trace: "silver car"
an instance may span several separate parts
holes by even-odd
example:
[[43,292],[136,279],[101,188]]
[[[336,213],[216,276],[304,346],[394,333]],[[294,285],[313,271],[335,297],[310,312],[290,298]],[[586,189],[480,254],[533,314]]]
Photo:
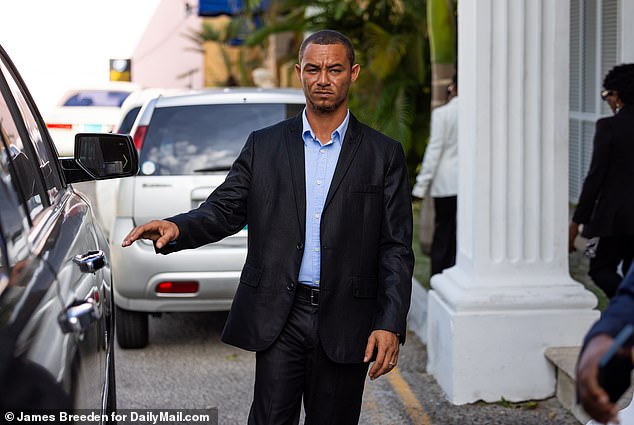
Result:
[[167,256],[157,255],[150,241],[140,241],[127,248],[121,248],[120,243],[133,227],[151,220],[171,216],[198,207],[225,178],[228,171],[252,131],[294,116],[303,110],[305,99],[301,89],[282,89],[233,88],[229,89],[212,89],[184,95],[159,97],[148,102],[143,108],[132,130],[135,143],[140,151],[140,174],[132,178],[121,180],[110,237],[116,310],[116,332],[119,345],[123,348],[141,348],[148,344],[148,313],[195,311],[220,311],[229,309],[238,284],[247,249],[247,228],[221,241],[197,249],[178,252]]

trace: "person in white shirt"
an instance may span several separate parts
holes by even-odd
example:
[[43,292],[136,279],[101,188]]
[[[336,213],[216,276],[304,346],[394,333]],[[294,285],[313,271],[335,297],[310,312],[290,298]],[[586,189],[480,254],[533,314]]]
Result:
[[426,149],[421,168],[412,191],[412,195],[415,200],[420,200],[429,195],[433,198],[435,211],[434,230],[430,253],[431,265],[431,275],[439,273],[455,264],[456,250],[456,222],[458,178],[458,157],[457,134],[458,117],[457,76],[455,74],[448,88],[449,100],[446,104],[436,108],[432,111],[430,139]]

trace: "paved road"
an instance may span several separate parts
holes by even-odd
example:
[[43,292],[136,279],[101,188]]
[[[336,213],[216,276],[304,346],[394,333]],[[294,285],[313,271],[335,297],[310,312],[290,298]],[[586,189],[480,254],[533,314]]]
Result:
[[[253,381],[254,354],[220,343],[219,337],[227,313],[176,313],[150,318],[150,345],[143,350],[122,350],[117,347],[116,360],[118,407],[122,409],[193,409],[218,408],[220,425],[246,425]],[[466,425],[470,424],[503,425],[579,425],[578,421],[553,398],[522,404],[492,404],[478,403],[455,407],[447,402],[441,389],[425,370],[426,354],[425,347],[412,332],[402,350],[398,369],[374,382],[367,381],[360,425]],[[76,185],[94,201],[94,182]],[[583,279],[585,271],[583,262],[572,272]]]
[[[200,313],[194,314],[176,313],[150,318],[150,345],[143,350],[122,350],[116,347],[118,407],[122,409],[181,408],[199,409],[218,407],[220,425],[246,424],[253,382],[254,354],[220,343],[219,336],[227,313]],[[373,382],[367,381],[361,425],[399,425],[403,424],[426,425],[505,424],[538,425],[549,424],[578,425],[577,421],[553,399],[516,405],[490,404],[479,403],[462,406],[453,406],[447,402],[442,392],[431,376],[425,373],[426,351],[415,335],[410,333],[407,344],[402,348],[398,371]]]

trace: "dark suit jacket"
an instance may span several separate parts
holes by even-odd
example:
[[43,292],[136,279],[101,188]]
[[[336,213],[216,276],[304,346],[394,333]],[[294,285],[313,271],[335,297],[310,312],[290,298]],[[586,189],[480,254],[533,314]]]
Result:
[[634,107],[627,106],[613,116],[597,120],[592,158],[589,171],[584,181],[581,195],[573,217],[573,221],[584,225],[583,235],[587,237],[600,236],[634,235]]
[[[320,289],[319,332],[323,349],[333,361],[344,363],[362,362],[368,337],[373,329],[382,329],[399,333],[403,343],[410,300],[413,265],[411,200],[404,153],[400,143],[362,124],[352,114],[322,215],[321,228],[322,259]],[[305,184],[304,147],[301,135],[303,119],[299,116],[251,134],[225,180],[198,209],[170,218],[179,227],[181,234],[177,241],[162,253],[196,247],[219,240],[240,230],[248,223],[248,254],[222,338],[224,342],[249,350],[258,351],[268,348],[281,332],[292,306],[304,247],[306,195]]]
[[[584,338],[583,349],[591,339],[600,334],[607,334],[614,338],[627,324],[634,324],[634,267],[630,267],[623,281],[619,286],[616,295],[611,299],[607,308],[603,311],[599,320],[595,322]],[[629,338],[627,345],[634,345],[634,336]]]

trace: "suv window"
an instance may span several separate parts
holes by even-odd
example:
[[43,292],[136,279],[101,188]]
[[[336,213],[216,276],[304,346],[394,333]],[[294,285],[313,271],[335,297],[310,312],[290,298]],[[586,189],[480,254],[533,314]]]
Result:
[[20,89],[16,80],[6,71],[8,71],[3,65],[3,72],[7,80],[8,85],[11,92],[20,112],[20,116],[16,120],[24,123],[30,142],[35,149],[34,153],[37,165],[44,180],[49,202],[52,202],[59,192],[62,187],[62,181],[59,171],[56,167],[57,154],[46,141],[44,138],[45,130],[43,123],[41,127],[39,122],[36,118],[37,113],[30,107],[24,94]]
[[152,115],[140,155],[142,175],[186,175],[198,172],[228,170],[239,153],[253,129],[263,128],[295,115],[304,108],[304,104],[214,104],[210,105],[192,105],[176,107],[157,107]]
[[[0,214],[0,297],[7,287],[16,283],[11,281],[13,276],[18,274],[28,255],[29,250],[28,245],[28,229],[25,217],[22,211],[18,200],[11,184],[11,176],[6,167],[4,162],[0,162],[0,205],[2,205],[2,214]],[[0,149],[4,157],[5,151],[4,144],[0,143]],[[3,321],[0,316],[0,323]]]
[[[38,177],[38,172],[35,166],[36,162],[32,160],[32,156],[34,156],[32,147],[28,145],[28,141],[24,141],[12,114],[3,89],[3,95],[0,99],[0,137],[2,140],[2,153],[0,160],[5,168],[11,170],[16,189],[24,201],[29,213],[32,218],[44,207],[45,199],[41,190]],[[3,75],[7,76],[5,67],[2,66]],[[0,79],[0,85],[4,82]]]
[[132,127],[137,116],[142,106],[135,106],[128,111],[123,118],[119,127],[117,130],[117,133],[124,134],[129,134]]

